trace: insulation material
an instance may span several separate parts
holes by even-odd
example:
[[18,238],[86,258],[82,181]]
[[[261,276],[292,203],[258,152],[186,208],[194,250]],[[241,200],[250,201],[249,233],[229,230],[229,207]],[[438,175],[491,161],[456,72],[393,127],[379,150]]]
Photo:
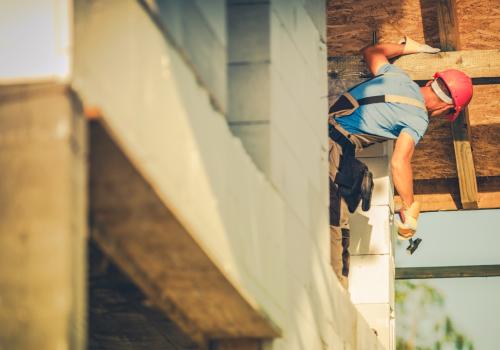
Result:
[[465,0],[456,0],[456,6],[457,14],[459,21],[459,32],[461,48],[464,50],[479,49],[494,49],[500,47],[500,41],[499,37],[500,27],[500,0],[483,0],[479,1]]
[[[375,32],[380,42],[397,42],[403,35],[407,35],[420,42],[425,42],[430,45],[439,47],[439,37],[436,1],[432,0],[366,0],[362,1],[352,0],[328,0],[328,17],[327,28],[329,56],[338,55],[350,55],[358,53],[361,48],[372,43],[372,33]],[[500,0],[483,0],[479,1],[467,0],[456,0],[456,7],[459,24],[459,31],[461,46],[463,50],[480,49],[491,49],[498,48],[500,44],[499,36],[500,28]]]
[[[328,3],[327,18],[328,56],[341,55],[350,55],[359,53],[360,49],[372,43],[374,31],[379,41],[384,42],[396,42],[406,34],[419,42],[424,40],[424,26],[422,22],[422,12],[420,2],[416,1],[386,0],[387,1],[373,0],[358,1],[354,0],[330,0]],[[437,36],[437,27],[435,34]]]
[[500,85],[483,85],[474,87],[474,96],[469,106],[469,117],[471,128],[471,142],[476,172],[476,176],[480,177],[487,176],[500,176],[500,159],[498,156],[498,142],[500,139]]

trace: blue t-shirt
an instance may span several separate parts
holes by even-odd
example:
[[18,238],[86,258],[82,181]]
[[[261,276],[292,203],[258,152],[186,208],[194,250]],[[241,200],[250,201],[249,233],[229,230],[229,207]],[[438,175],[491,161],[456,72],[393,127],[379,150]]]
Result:
[[[336,118],[336,120],[344,129],[353,134],[369,134],[391,139],[397,138],[401,132],[406,132],[415,140],[415,146],[423,136],[427,128],[429,122],[427,112],[424,110],[415,106],[397,103],[375,103],[373,104],[363,105],[350,115]],[[377,73],[382,75],[358,86],[351,90],[350,93],[356,100],[366,97],[389,94],[410,97],[424,103],[424,99],[417,84],[401,69],[391,64],[386,64],[381,67]]]

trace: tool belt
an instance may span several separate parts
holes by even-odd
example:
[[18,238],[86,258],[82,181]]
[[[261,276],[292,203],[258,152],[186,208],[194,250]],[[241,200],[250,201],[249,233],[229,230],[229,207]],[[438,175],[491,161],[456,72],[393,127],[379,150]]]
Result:
[[373,176],[366,165],[355,157],[355,146],[348,138],[334,127],[331,123],[329,126],[329,134],[330,138],[342,147],[342,155],[337,173],[334,181],[339,187],[339,192],[346,202],[349,211],[353,213],[362,201],[362,211],[369,211],[373,188]]

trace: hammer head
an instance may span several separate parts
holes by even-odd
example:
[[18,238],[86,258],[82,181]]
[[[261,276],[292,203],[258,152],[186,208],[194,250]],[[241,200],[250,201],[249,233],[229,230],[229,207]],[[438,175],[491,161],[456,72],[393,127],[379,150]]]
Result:
[[409,245],[406,249],[409,254],[412,255],[416,250],[422,241],[422,239],[418,238],[414,239],[414,240],[410,238],[409,241]]

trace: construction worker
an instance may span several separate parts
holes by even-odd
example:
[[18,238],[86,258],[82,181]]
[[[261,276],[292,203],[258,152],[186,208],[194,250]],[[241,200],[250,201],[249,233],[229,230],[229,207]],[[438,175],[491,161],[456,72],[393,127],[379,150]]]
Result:
[[[361,162],[354,160],[354,151],[365,148],[374,143],[392,139],[396,140],[391,162],[392,179],[403,203],[397,223],[399,237],[407,240],[415,234],[420,210],[418,202],[414,200],[411,160],[415,147],[426,131],[430,117],[446,117],[453,122],[472,99],[472,84],[470,78],[460,71],[451,69],[436,73],[433,79],[420,88],[403,70],[389,63],[388,59],[401,55],[417,53],[436,53],[440,50],[424,44],[420,44],[407,37],[401,44],[384,43],[364,48],[362,52],[373,78],[352,88],[341,96],[330,108],[329,120],[330,202],[330,222],[332,241],[332,264],[336,273],[343,285],[347,287],[347,278],[349,271],[349,230],[347,210],[354,211],[361,199],[369,204],[363,203],[363,209],[369,208],[370,194],[370,190],[359,186],[354,188],[351,183],[345,183],[345,179],[359,179],[351,182],[364,184],[368,188],[370,179],[366,180],[367,173]],[[344,196],[343,193],[362,192],[353,197]]]

